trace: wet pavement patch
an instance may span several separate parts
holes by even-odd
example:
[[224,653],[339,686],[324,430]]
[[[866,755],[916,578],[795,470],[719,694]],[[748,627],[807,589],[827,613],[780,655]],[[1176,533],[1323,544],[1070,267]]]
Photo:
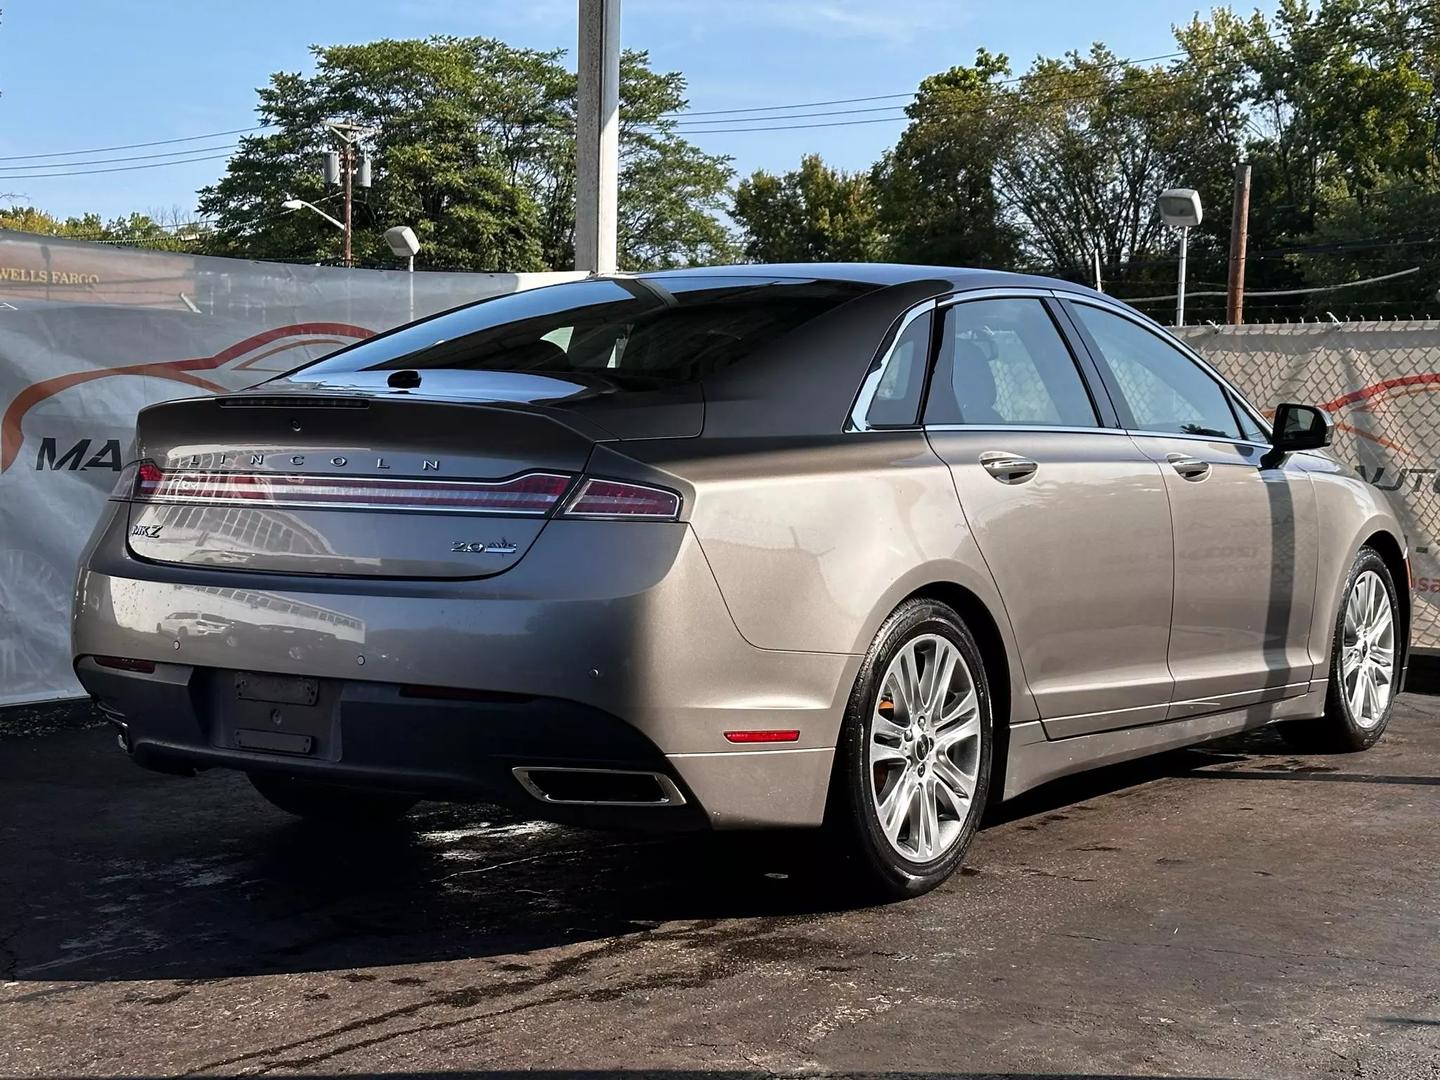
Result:
[[0,716],[0,1075],[278,1075],[590,1068],[746,1075],[897,1073],[1128,1076],[1435,1076],[1440,1025],[1440,839],[1440,702],[1406,697],[1385,740],[1365,755],[1297,757],[1267,732],[1065,780],[991,812],[962,873],[924,899],[879,908],[856,904],[815,836],[655,837],[588,832],[526,821],[496,807],[421,804],[404,828],[368,834],[306,827],[264,804],[241,777],[211,773],[190,780],[144,773],[123,760],[106,728],[79,706]]

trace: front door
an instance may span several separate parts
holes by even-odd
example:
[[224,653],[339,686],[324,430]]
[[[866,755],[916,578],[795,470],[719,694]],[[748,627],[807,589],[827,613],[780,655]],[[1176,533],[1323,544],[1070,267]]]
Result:
[[1173,693],[1167,655],[1173,573],[1170,511],[1161,468],[1122,431],[1101,425],[1110,406],[1094,399],[1057,323],[1058,312],[1046,298],[1009,296],[961,301],[943,309],[938,354],[925,411],[926,429],[933,448],[949,465],[964,514],[999,589],[1017,641],[1024,673],[1049,736],[1058,737],[1164,720]]
[[1314,497],[1307,474],[1294,466],[1267,467],[1261,463],[1269,447],[1261,444],[1245,411],[1210,373],[1159,333],[1141,323],[1091,304],[1076,301],[1068,307],[1101,362],[1115,405],[1138,447],[1160,467],[1169,495],[1174,526],[1175,594],[1168,662],[1176,683],[1172,720],[1304,693],[1312,673],[1308,641],[1316,586],[1318,541]]

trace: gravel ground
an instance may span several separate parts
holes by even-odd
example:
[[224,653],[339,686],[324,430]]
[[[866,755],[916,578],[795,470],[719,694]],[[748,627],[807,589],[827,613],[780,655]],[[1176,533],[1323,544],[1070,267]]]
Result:
[[422,804],[405,829],[346,838],[291,822],[232,774],[176,779],[134,769],[85,707],[61,706],[0,714],[0,1075],[335,1075],[361,1073],[498,1075],[510,1070],[590,1070],[593,1076],[944,1074],[968,1076],[1440,1077],[1440,699],[1406,696],[1383,743],[1362,756],[1295,757],[1267,732],[1054,784],[993,815],[962,874],[928,897],[888,907],[849,909],[806,843],[783,839],[614,836],[535,824],[487,807]]

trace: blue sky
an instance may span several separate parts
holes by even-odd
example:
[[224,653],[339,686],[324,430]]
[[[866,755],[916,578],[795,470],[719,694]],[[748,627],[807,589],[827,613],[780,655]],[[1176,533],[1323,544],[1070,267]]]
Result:
[[[0,190],[57,214],[193,210],[195,190],[223,171],[221,159],[77,177],[43,177],[50,167],[32,168],[16,178],[17,166],[45,164],[37,155],[199,135],[254,124],[255,89],[275,70],[309,70],[308,45],[445,33],[491,35],[520,46],[574,48],[575,0],[65,0],[10,0],[0,24],[0,159]],[[693,110],[717,110],[908,92],[923,76],[972,59],[977,46],[1005,53],[1021,68],[1037,54],[1055,55],[1102,39],[1121,56],[1146,57],[1172,51],[1171,25],[1189,20],[1198,7],[1192,0],[1001,0],[625,0],[622,38],[626,46],[649,49],[655,67],[687,74]],[[892,143],[903,124],[886,122],[855,126],[694,136],[706,149],[731,155],[739,172],[792,167],[808,151],[846,168],[865,168]],[[234,136],[178,145],[74,156],[69,161],[225,146]]]

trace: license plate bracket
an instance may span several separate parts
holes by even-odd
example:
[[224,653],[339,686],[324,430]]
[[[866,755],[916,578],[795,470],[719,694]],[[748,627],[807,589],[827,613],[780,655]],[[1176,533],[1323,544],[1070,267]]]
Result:
[[308,677],[277,675],[242,671],[235,674],[234,683],[237,698],[243,701],[250,701],[307,706],[315,706],[319,697],[319,683],[317,679]]
[[312,736],[250,729],[236,729],[235,734],[235,744],[242,749],[297,755],[310,755],[314,746],[314,740]]

